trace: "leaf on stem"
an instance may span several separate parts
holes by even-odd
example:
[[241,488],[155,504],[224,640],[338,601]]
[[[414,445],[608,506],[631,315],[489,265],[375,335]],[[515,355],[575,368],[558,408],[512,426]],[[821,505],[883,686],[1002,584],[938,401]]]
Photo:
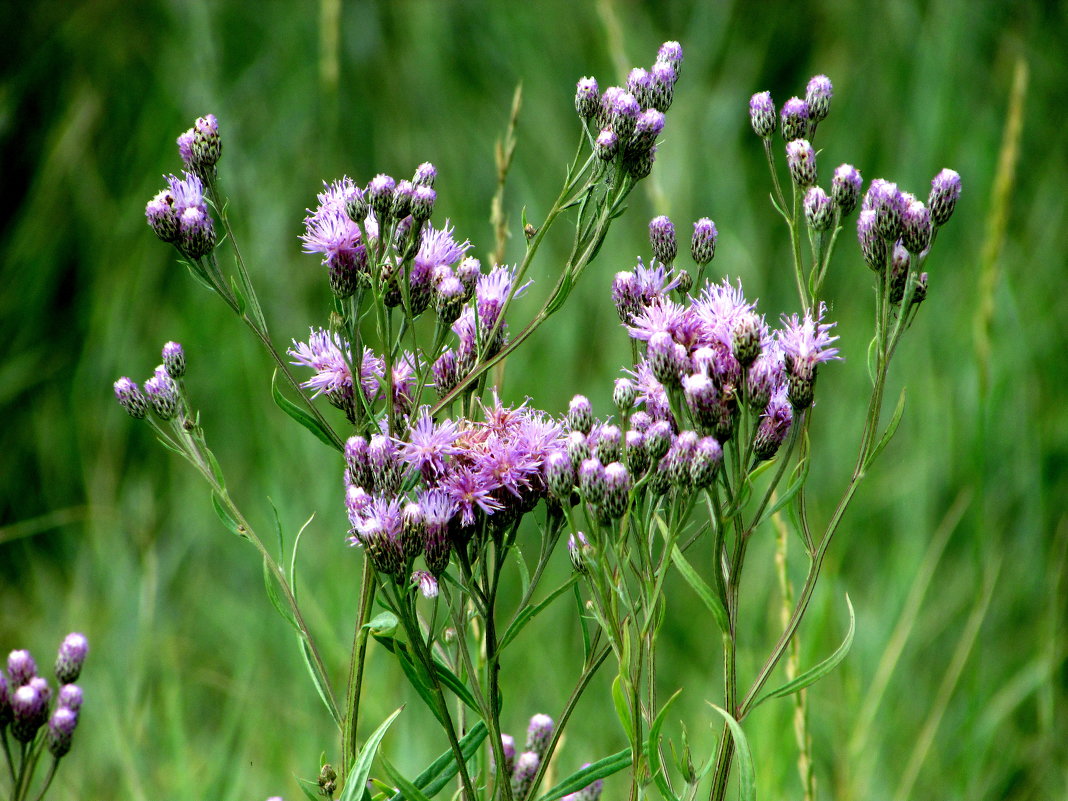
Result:
[[277,385],[277,369],[272,377],[271,391],[273,399],[280,409],[307,429],[321,441],[328,446],[339,450],[332,440],[328,432],[316,418],[283,396]]
[[611,692],[613,702],[617,716],[625,732],[630,736],[633,731],[633,720],[626,696],[627,692],[624,687],[625,680],[622,674],[618,674],[612,683]]
[[404,708],[400,707],[391,714],[369,737],[360,751],[350,772],[342,794],[338,801],[355,801],[363,795],[373,759],[387,730]]
[[906,388],[903,387],[892,417],[877,445],[872,450],[870,454],[866,459],[864,465],[864,469],[867,470],[886,446],[895,434],[903,414],[906,398]]
[[712,614],[722,633],[729,636],[730,632],[729,622],[726,610],[722,602],[709,587],[685,558],[676,544],[672,549],[672,560],[682,576],[703,602]]
[[268,559],[269,557],[265,555],[263,559],[263,574],[265,587],[269,598],[272,604],[282,618],[288,622],[298,634],[301,638],[303,635],[292,611],[286,602],[279,597],[277,584],[273,574],[269,568]]
[[725,719],[730,730],[735,743],[739,767],[739,798],[743,801],[755,801],[756,796],[755,783],[755,770],[751,750],[742,728],[732,715],[724,709],[714,704],[706,702]]
[[428,797],[414,784],[406,779],[389,761],[383,754],[380,759],[383,768],[389,779],[403,795],[403,796],[411,801],[430,801]]
[[301,652],[306,668],[320,698],[340,730],[343,726],[340,712],[332,701],[325,678],[316,669],[307,640],[301,635],[299,641]]
[[574,574],[571,578],[552,592],[543,600],[535,605],[526,607],[520,612],[501,638],[498,647],[498,652],[503,650],[521,631],[530,621],[545,609],[562,594],[568,590],[577,580],[579,574]]
[[766,700],[777,697],[783,697],[799,691],[811,685],[829,673],[844,660],[850,649],[853,642],[855,631],[855,619],[854,610],[847,593],[846,600],[849,613],[849,627],[844,639],[838,648],[828,657],[812,668],[779,687],[766,693],[759,698],[743,712],[747,713],[758,706]]
[[793,471],[793,477],[783,494],[771,507],[767,508],[760,518],[753,526],[754,530],[769,519],[786,506],[797,494],[804,485],[809,474],[810,462],[809,458],[802,458]]
[[[453,780],[459,769],[451,747],[443,753],[416,777],[412,783],[419,789],[426,798],[432,798]],[[477,751],[488,734],[488,730],[484,722],[480,720],[475,723],[467,734],[459,742],[460,750],[466,760],[470,759]],[[393,795],[390,801],[404,801],[407,797],[403,787],[399,787],[399,791]]]
[[226,528],[236,535],[244,539],[248,540],[249,538],[247,534],[242,528],[237,521],[225,508],[217,492],[212,491],[211,497],[214,510]]
[[678,801],[678,797],[671,788],[660,758],[660,734],[670,706],[681,694],[682,690],[680,687],[668,700],[657,714],[650,728],[646,749],[649,771],[659,790],[667,801]]
[[625,749],[617,753],[593,763],[569,776],[539,798],[538,801],[553,801],[571,793],[581,790],[596,781],[614,774],[630,766],[632,762],[632,757],[629,749]]
[[[433,682],[425,667],[413,658],[406,643],[386,634],[381,633],[372,628],[372,636],[390,652],[397,656],[402,668],[415,688],[427,703],[428,707],[438,715],[437,704],[431,693]],[[439,682],[454,693],[464,704],[477,713],[479,708],[469,689],[465,685],[452,671],[434,657],[432,663],[435,676]],[[384,617],[380,614],[375,620]]]

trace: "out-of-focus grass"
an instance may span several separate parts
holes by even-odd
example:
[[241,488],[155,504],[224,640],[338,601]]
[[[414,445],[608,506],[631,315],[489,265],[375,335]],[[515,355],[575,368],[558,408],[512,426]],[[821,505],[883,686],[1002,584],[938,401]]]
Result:
[[[930,261],[931,293],[903,347],[894,380],[910,393],[905,421],[845,521],[800,638],[808,662],[832,650],[845,628],[847,591],[857,608],[858,636],[847,663],[809,693],[817,773],[824,797],[1054,798],[1066,793],[1065,657],[1068,425],[1065,410],[1065,146],[1057,111],[1063,104],[1063,9],[956,0],[886,5],[669,3],[529,4],[457,3],[341,4],[336,37],[323,35],[317,10],[292,4],[52,3],[0,10],[0,28],[14,32],[0,85],[0,265],[0,449],[0,648],[31,647],[43,662],[66,631],[85,630],[94,648],[83,680],[88,698],[75,748],[58,776],[56,796],[233,799],[297,794],[291,775],[311,775],[337,742],[298,660],[292,636],[270,607],[253,552],[218,526],[197,478],[113,405],[110,381],[148,376],[165,339],[180,339],[190,356],[189,382],[230,483],[255,524],[267,528],[271,497],[291,535],[315,512],[300,558],[304,603],[340,685],[354,613],[358,558],[344,548],[337,460],[274,409],[267,396],[268,360],[145,227],[141,211],[165,172],[178,169],[173,140],[198,113],[216,112],[225,138],[222,172],[235,223],[278,344],[322,321],[328,291],[315,259],[299,254],[300,219],[323,179],[407,173],[425,159],[439,166],[439,209],[482,254],[491,249],[492,152],[517,82],[525,86],[519,145],[504,206],[515,223],[510,259],[521,253],[519,210],[538,222],[555,196],[578,132],[571,105],[573,81],[592,73],[605,85],[621,80],[620,67],[650,62],[660,41],[679,38],[687,55],[655,170],[570,302],[508,365],[505,396],[560,412],[579,390],[607,415],[612,380],[629,352],[607,296],[611,275],[646,254],[645,221],[668,212],[683,233],[697,216],[713,216],[721,232],[715,275],[739,276],[769,317],[794,308],[785,235],[767,201],[768,180],[744,111],[750,93],[768,88],[780,104],[819,71],[836,83],[831,118],[819,128],[821,178],[844,160],[920,194],[943,165],[961,172],[966,190]],[[870,275],[845,235],[827,283],[846,361],[821,375],[818,455],[810,494],[816,519],[825,519],[849,471],[862,412]],[[678,710],[693,743],[710,749],[713,730],[703,700],[718,698],[717,640],[711,622],[695,628],[696,599],[677,586],[663,634],[663,689],[687,688]],[[508,720],[516,730],[533,711],[559,709],[580,647],[569,609],[530,627],[537,646],[508,662]],[[1017,166],[986,320],[981,262],[1015,63],[1021,58],[1031,70]],[[748,720],[763,796],[798,793],[789,704],[768,704]],[[624,746],[601,676],[575,720],[559,768],[564,771]],[[750,675],[779,618],[769,535],[752,556]],[[414,769],[445,747],[413,703],[384,745],[393,762]],[[370,664],[367,725],[411,698],[382,652]],[[564,232],[546,242],[523,317],[549,285],[570,241]],[[989,330],[988,346],[976,349],[976,324]]]

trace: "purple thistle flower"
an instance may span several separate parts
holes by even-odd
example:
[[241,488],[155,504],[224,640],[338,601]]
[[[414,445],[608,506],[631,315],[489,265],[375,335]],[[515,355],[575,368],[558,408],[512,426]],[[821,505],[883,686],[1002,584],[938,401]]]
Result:
[[446,490],[439,488],[423,491],[419,498],[419,503],[422,509],[426,532],[424,546],[424,560],[432,575],[439,576],[447,567],[451,551],[451,543],[449,537],[449,524],[457,510],[457,506],[451,498]]
[[353,484],[347,487],[345,501],[350,527],[354,529],[360,519],[364,509],[370,504],[372,497],[368,491],[362,486]]
[[178,412],[181,402],[177,386],[168,374],[163,365],[158,365],[153,376],[144,382],[144,394],[156,414],[164,421],[173,419]]
[[632,483],[630,474],[626,466],[618,461],[613,461],[604,468],[605,489],[602,507],[605,514],[609,517],[615,519],[622,517],[626,510]]
[[632,380],[628,378],[622,377],[615,380],[613,394],[613,402],[623,415],[630,410],[634,405],[636,400],[636,388]]
[[374,213],[379,224],[384,225],[387,220],[392,207],[393,199],[396,183],[391,176],[384,174],[377,174],[369,183],[366,189],[366,193],[369,204]]
[[874,179],[871,184],[864,198],[864,208],[869,208],[875,212],[875,229],[878,234],[892,243],[900,236],[902,224],[902,216],[904,209],[904,199],[896,184],[880,179]]
[[501,488],[517,498],[523,497],[523,491],[531,487],[531,479],[540,472],[540,462],[524,448],[522,442],[497,440],[494,445],[478,456],[475,463],[476,469],[485,486],[493,490]]
[[708,430],[712,427],[719,397],[719,392],[710,376],[706,372],[702,371],[682,377],[682,386],[687,404],[699,428]]
[[597,115],[601,101],[598,83],[594,77],[584,77],[577,82],[575,101],[575,107],[578,114],[583,120],[591,120]]
[[662,384],[657,380],[647,359],[643,359],[635,368],[633,375],[637,391],[637,405],[644,406],[645,412],[654,420],[671,420],[670,406],[666,390]]
[[429,413],[429,408],[424,406],[410,431],[408,440],[401,449],[401,457],[409,467],[420,471],[426,481],[430,482],[442,476],[446,470],[446,461],[459,453],[463,450],[455,445],[459,435],[456,423],[448,419],[435,424]]
[[474,522],[476,509],[480,509],[489,516],[504,506],[491,495],[496,487],[488,486],[484,475],[468,467],[463,467],[448,474],[441,484],[457,507],[462,525],[469,526]]
[[345,474],[345,480],[346,486],[369,487],[372,481],[368,453],[368,442],[366,437],[356,435],[351,437],[346,441],[344,449],[344,458],[346,467]]
[[593,425],[593,417],[592,408],[589,399],[582,395],[574,395],[569,404],[569,408],[567,416],[568,424],[572,431],[578,431],[588,435]]
[[674,226],[667,216],[661,215],[652,219],[649,224],[649,236],[654,259],[664,265],[669,265],[675,260],[677,253],[677,243]]
[[416,388],[416,380],[420,370],[417,356],[411,352],[405,350],[394,363],[392,368],[393,390],[392,401],[394,413],[399,417],[406,417],[410,412],[414,401],[413,393]]
[[591,448],[585,435],[580,431],[571,431],[568,436],[566,444],[566,449],[573,471],[577,472],[582,462],[591,457]]
[[221,156],[221,140],[218,121],[214,114],[209,114],[197,118],[192,129],[193,135],[191,143],[191,158],[189,162],[193,169],[202,174],[212,171]]
[[[429,220],[432,215],[437,196],[436,192],[432,187],[424,185],[416,185],[412,193],[411,214],[416,221],[421,223]],[[425,228],[422,233],[425,237]]]
[[617,153],[619,145],[619,135],[609,127],[601,130],[596,139],[594,145],[594,151],[600,160],[606,162],[610,162]]
[[952,214],[961,193],[962,188],[960,175],[955,171],[947,168],[940,171],[932,180],[932,187],[927,204],[931,211],[932,222],[936,226],[944,225]]
[[783,385],[785,374],[784,356],[780,345],[777,339],[772,339],[751,366],[747,375],[747,385],[750,408],[757,412],[763,410],[774,393]]
[[412,586],[418,587],[425,599],[433,599],[437,597],[439,592],[438,582],[432,573],[425,571],[414,571],[409,579]]
[[588,438],[595,456],[606,464],[622,457],[622,447],[623,435],[619,427],[613,424],[600,424],[592,430]]
[[690,471],[690,480],[695,488],[703,489],[711,486],[718,468],[722,461],[722,448],[719,442],[713,437],[702,437],[694,448]]
[[534,715],[529,722],[525,750],[535,752],[539,757],[543,757],[553,733],[555,724],[551,717],[540,713]]
[[783,386],[773,395],[760,419],[758,427],[754,437],[753,452],[756,460],[767,460],[772,458],[778,450],[791,428],[793,417],[793,409],[788,398],[787,388]]
[[832,201],[840,211],[842,216],[848,215],[856,206],[858,202],[862,185],[862,176],[856,168],[849,164],[842,164],[836,168],[832,180],[832,188],[831,195]]
[[663,130],[665,123],[665,117],[663,113],[653,108],[649,108],[642,112],[636,120],[634,135],[629,146],[629,150],[637,152],[649,151],[654,148],[657,138]]
[[631,429],[626,432],[624,437],[625,449],[625,462],[633,476],[640,477],[648,468],[650,461],[645,443],[645,436],[642,431]]
[[[890,271],[888,291],[888,298],[891,304],[899,304],[903,297],[911,262],[911,255],[900,241],[899,241],[893,245],[890,261]],[[888,250],[890,243],[886,243]]]
[[540,757],[534,751],[524,751],[515,761],[511,782],[513,800],[518,801],[523,801],[529,791],[540,766]]
[[605,469],[602,463],[595,456],[584,460],[578,468],[578,484],[583,497],[588,502],[595,505],[600,505],[604,500],[607,487]]
[[79,711],[83,702],[83,693],[80,687],[74,684],[66,684],[60,689],[57,700],[57,706],[67,708],[75,712]]
[[[652,424],[653,420],[651,416],[647,411],[639,410],[633,412],[630,416],[629,421],[631,430],[643,432]],[[637,394],[637,386],[635,382],[635,391]]]
[[749,102],[749,113],[751,125],[754,132],[763,139],[770,139],[774,134],[776,127],[776,117],[774,104],[770,92],[766,91],[753,94]]
[[28,683],[37,676],[37,666],[32,656],[28,650],[20,649],[9,653],[7,661],[7,674],[10,681],[10,689],[13,691]]
[[496,323],[510,294],[514,298],[520,296],[533,282],[529,281],[512,291],[515,280],[517,268],[497,265],[489,273],[478,278],[475,292],[480,330],[486,336]]
[[136,419],[144,419],[150,405],[138,385],[129,378],[124,376],[114,382],[113,386],[116,398],[121,407],[132,417]]
[[656,60],[668,64],[677,72],[683,59],[683,51],[679,42],[675,41],[666,41],[659,47]]
[[878,273],[882,273],[885,267],[891,244],[876,231],[876,212],[872,209],[863,209],[858,216],[857,223],[857,234],[863,257],[870,268]]
[[692,341],[700,325],[699,318],[680,304],[665,298],[660,298],[645,306],[627,327],[628,332],[632,338],[649,343],[656,334],[666,334],[673,340]]
[[835,323],[823,324],[822,320],[826,311],[826,305],[821,301],[816,317],[812,316],[811,310],[806,310],[803,320],[795,314],[788,318],[783,314],[782,322],[785,328],[779,332],[779,341],[783,351],[787,375],[789,379],[788,388],[789,398],[795,409],[801,410],[810,406],[818,364],[837,358],[838,350],[830,345],[839,337],[829,334]]
[[833,208],[831,199],[823,189],[817,186],[812,186],[807,192],[803,201],[803,205],[806,221],[814,231],[821,232],[829,229],[834,221]]
[[694,261],[698,266],[703,266],[709,263],[714,257],[718,233],[714,222],[708,218],[702,218],[695,222],[691,243],[691,254]]
[[652,87],[652,80],[648,71],[639,67],[635,67],[630,72],[627,79],[626,86],[627,91],[633,95],[642,109],[647,108],[651,105]]
[[371,437],[368,447],[368,456],[373,487],[373,492],[377,495],[393,496],[399,492],[402,476],[400,460],[397,444],[394,439],[386,434],[376,434]]
[[47,701],[32,684],[28,683],[17,687],[10,695],[10,702],[13,719],[11,729],[14,738],[22,743],[28,743],[33,741],[47,711]]
[[173,196],[169,189],[165,189],[157,193],[146,205],[146,219],[149,225],[160,240],[167,243],[174,243],[179,233],[179,226],[178,217],[173,208]]
[[546,458],[543,465],[544,481],[552,495],[559,500],[565,500],[569,498],[574,487],[575,476],[571,461],[567,451],[563,449],[558,449],[551,452]]
[[430,162],[422,162],[416,169],[412,181],[413,185],[417,187],[423,186],[424,187],[433,188],[437,175],[437,171],[434,165]]
[[457,264],[465,255],[471,246],[470,240],[465,240],[461,243],[457,243],[453,235],[455,229],[446,218],[442,229],[437,229],[431,225],[425,228],[419,249],[414,259],[414,263],[426,266],[432,270],[443,265],[451,266]]
[[651,71],[651,104],[652,108],[662,113],[666,113],[673,101],[674,87],[678,77],[678,66],[664,61],[657,61]]
[[163,364],[168,374],[172,379],[177,380],[183,377],[186,369],[186,362],[184,352],[182,347],[178,342],[169,341],[163,346],[162,353]]
[[193,151],[194,129],[190,128],[178,136],[176,141],[178,149],[179,155],[186,169],[193,170]]
[[88,640],[82,633],[74,632],[67,635],[59,647],[55,669],[56,677],[60,684],[70,684],[76,681],[79,676],[88,652]]
[[690,480],[690,473],[699,437],[697,433],[691,430],[684,430],[679,433],[662,461],[663,467],[666,471],[669,483],[676,488],[684,489]]
[[780,114],[782,137],[788,142],[798,139],[803,139],[807,134],[810,114],[807,104],[799,98],[791,97],[782,107]]
[[50,753],[58,760],[67,754],[71,748],[72,737],[78,721],[78,713],[66,707],[58,707],[48,721],[48,733],[46,741],[46,746]]
[[929,247],[933,233],[933,225],[931,212],[924,203],[911,196],[907,196],[902,221],[902,242],[904,246],[910,253],[919,254]]
[[675,439],[671,424],[665,420],[657,420],[645,431],[645,446],[652,461],[659,460],[667,454]]
[[807,84],[805,102],[808,108],[810,118],[814,125],[826,118],[829,112],[830,101],[833,94],[833,88],[830,79],[823,74],[812,77]]
[[349,539],[350,544],[363,546],[375,567],[379,572],[396,577],[404,568],[404,560],[401,542],[402,526],[403,522],[400,503],[396,498],[373,497],[360,513],[355,525],[353,534]]
[[812,186],[817,181],[816,158],[815,150],[807,139],[796,139],[787,143],[786,154],[789,171],[794,182],[801,188]]
[[668,331],[658,330],[649,335],[647,346],[646,358],[653,375],[661,384],[672,386],[678,386],[684,367],[675,348],[679,347]]
[[635,131],[637,118],[641,112],[641,108],[637,100],[630,92],[623,91],[613,96],[613,102],[609,112],[609,124],[611,128],[618,135],[620,142],[627,142]]

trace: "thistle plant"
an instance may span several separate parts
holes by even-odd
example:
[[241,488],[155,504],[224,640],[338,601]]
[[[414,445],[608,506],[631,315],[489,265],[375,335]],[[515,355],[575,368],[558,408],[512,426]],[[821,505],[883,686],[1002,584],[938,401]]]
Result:
[[[597,801],[604,777],[626,771],[630,798],[693,799],[703,787],[713,801],[724,798],[735,763],[743,797],[753,798],[755,767],[742,724],[765,699],[794,694],[803,721],[803,690],[845,658],[854,630],[824,662],[799,673],[792,648],[843,512],[900,421],[904,398],[884,424],[884,397],[890,363],[927,293],[926,258],[960,193],[959,176],[946,169],[935,178],[926,204],[884,180],[873,181],[861,201],[861,172],[844,163],[821,188],[815,137],[830,108],[832,82],[820,75],[778,111],[767,91],[749,100],[751,126],[764,145],[772,183],[772,201],[789,234],[799,304],[769,319],[734,278],[711,274],[719,230],[708,216],[694,221],[687,254],[672,220],[661,214],[648,223],[650,251],[611,279],[611,296],[633,356],[613,386],[614,409],[596,411],[581,391],[562,414],[504,400],[489,378],[493,369],[564,307],[577,282],[589,271],[631,191],[650,173],[682,70],[682,47],[667,41],[650,67],[632,69],[623,84],[606,88],[589,76],[576,83],[578,143],[557,198],[542,221],[521,220],[526,247],[515,265],[488,261],[437,207],[437,169],[423,162],[407,180],[384,174],[327,181],[304,219],[303,251],[320,259],[332,298],[321,319],[277,347],[230,223],[218,168],[222,144],[219,122],[208,114],[177,139],[184,170],[146,205],[146,220],[161,240],[173,244],[193,277],[228,304],[277,364],[270,391],[277,406],[333,452],[349,526],[334,542],[353,551],[344,570],[360,575],[346,683],[338,687],[297,601],[297,533],[277,554],[251,525],[229,490],[186,381],[186,353],[175,341],[164,345],[160,364],[142,385],[121,377],[113,386],[119,404],[203,475],[222,523],[254,546],[264,564],[269,599],[296,633],[311,678],[339,734],[316,778],[301,781],[306,796],[426,801],[450,786],[464,799]],[[853,472],[828,521],[811,520],[805,486],[813,461],[812,418],[826,404],[817,391],[818,372],[841,367],[824,285],[838,237],[858,205],[859,255],[874,272],[874,321],[868,367],[873,386]],[[672,705],[682,692],[658,682],[657,638],[675,597],[695,590],[720,638],[700,660],[723,660],[723,688],[701,687],[685,703],[709,702],[709,720],[723,724],[715,751],[696,759],[685,741],[670,764],[664,756]],[[503,655],[532,647],[525,629],[545,608],[576,602],[584,656],[561,708],[530,717],[523,748],[507,731],[506,700],[522,699],[522,684],[501,672]],[[399,709],[368,733],[361,703],[370,648],[389,652],[440,730],[442,755],[413,777],[399,772],[379,749]],[[788,536],[796,538],[810,566],[797,594],[782,575],[789,611],[781,635],[769,646],[751,642],[739,603],[749,543],[776,530],[783,563]],[[580,742],[557,754],[562,734],[595,673],[608,663],[615,676],[610,699],[623,730],[620,752],[588,755]],[[565,219],[573,226],[571,249],[535,314],[519,324],[509,314],[518,296],[539,291],[528,277],[545,237]],[[738,649],[764,649],[767,654],[755,676],[738,675]],[[547,566],[569,558],[570,577],[557,587],[544,587]],[[226,275],[216,254],[224,243],[233,252],[236,274]],[[787,682],[769,691],[768,683],[786,658]],[[578,766],[549,788],[553,764]],[[808,798],[816,793],[811,771],[802,777]],[[594,278],[608,286],[611,267]]]
[[[66,636],[59,647],[53,671],[57,685],[55,692],[46,677],[39,675],[37,665],[29,650],[14,650],[8,655],[5,672],[0,669],[0,743],[3,747],[9,791],[6,797],[14,801],[43,798],[52,782],[61,759],[70,752],[83,701],[83,692],[76,683],[88,654],[88,640],[83,634],[74,632]],[[36,773],[43,760],[48,766],[44,779],[37,780]]]

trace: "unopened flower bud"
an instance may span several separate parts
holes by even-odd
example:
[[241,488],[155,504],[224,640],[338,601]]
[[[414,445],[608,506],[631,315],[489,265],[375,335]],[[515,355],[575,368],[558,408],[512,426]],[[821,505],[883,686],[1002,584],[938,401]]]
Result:
[[583,120],[591,120],[596,116],[599,109],[601,100],[598,83],[594,77],[583,77],[577,84],[575,100],[575,107],[578,114]]
[[75,712],[80,711],[83,701],[83,693],[80,687],[74,684],[66,684],[59,691],[57,702],[57,706],[68,708]]
[[171,378],[177,380],[184,376],[186,368],[186,362],[182,346],[178,342],[169,341],[164,346],[162,352],[163,365],[166,371]]
[[130,416],[136,419],[143,419],[148,412],[149,404],[137,384],[127,377],[122,377],[114,383],[114,390],[117,401]]
[[153,376],[144,382],[144,393],[154,411],[160,419],[166,421],[174,418],[180,408],[180,399],[177,387],[162,364],[156,368]]
[[532,751],[525,751],[516,759],[512,777],[512,796],[515,801],[523,801],[529,791],[540,766],[540,757]]
[[911,298],[911,305],[919,305],[926,299],[928,290],[928,274],[925,271],[918,276],[916,285]]
[[527,732],[526,750],[537,754],[539,758],[543,757],[554,730],[554,721],[547,715],[538,713],[530,719]]
[[862,183],[862,176],[856,168],[848,164],[843,164],[836,168],[832,180],[831,198],[843,217],[851,212],[856,206],[859,200]]
[[34,659],[28,650],[21,649],[10,652],[7,662],[7,671],[11,692],[28,683],[37,676],[37,668]]
[[160,240],[167,243],[172,243],[176,241],[179,235],[179,222],[177,214],[174,208],[174,196],[169,190],[162,190],[147,203],[145,212],[147,221],[149,225]]
[[437,597],[439,591],[438,582],[431,572],[418,570],[413,572],[410,578],[410,584],[419,589],[424,598],[429,600]]
[[212,219],[203,207],[189,207],[184,210],[178,220],[178,235],[176,243],[182,253],[188,258],[194,260],[200,259],[212,251],[216,243],[216,237]]
[[385,174],[378,174],[369,183],[366,190],[366,195],[370,208],[374,211],[380,230],[380,236],[384,233],[392,206],[396,183],[393,178]]
[[190,166],[197,172],[203,175],[211,172],[221,156],[221,138],[219,133],[218,122],[213,113],[197,119],[194,124],[191,146],[191,157]]
[[664,265],[672,265],[677,255],[677,243],[674,226],[667,216],[662,215],[652,219],[649,224],[649,235],[653,256]]
[[661,113],[666,113],[673,101],[674,93],[674,87],[678,77],[678,67],[664,61],[656,61],[650,73],[650,104],[652,108]]
[[594,151],[599,159],[605,162],[609,162],[613,159],[617,152],[619,144],[619,138],[616,132],[607,128],[601,131],[595,140]]
[[567,451],[573,470],[577,472],[580,466],[586,459],[590,458],[591,452],[590,446],[585,435],[578,431],[571,431],[568,437],[567,446]]
[[391,437],[381,434],[377,434],[371,437],[368,448],[368,456],[374,493],[388,497],[396,495],[399,490],[401,477],[400,468],[400,460],[395,442]]
[[614,384],[613,399],[614,403],[621,413],[625,414],[634,406],[637,392],[636,386],[632,380],[624,377],[616,379]]
[[821,121],[827,117],[831,98],[833,94],[833,88],[830,79],[824,75],[816,75],[807,83],[805,102],[808,108],[810,120],[815,124]]
[[607,516],[614,519],[622,517],[626,510],[631,486],[631,479],[630,474],[625,465],[615,460],[605,467],[605,492],[602,507]]
[[674,339],[667,331],[657,331],[650,336],[647,345],[647,358],[651,370],[654,376],[658,381],[666,386],[677,386],[680,380],[679,367],[676,357]]
[[920,201],[913,197],[908,202],[904,209],[902,221],[902,242],[904,246],[910,253],[918,254],[927,249],[930,244],[933,232],[932,216],[930,210]]
[[46,712],[46,701],[34,686],[28,683],[17,687],[10,695],[10,701],[13,719],[11,726],[12,733],[16,740],[22,743],[32,742],[38,730],[44,721],[43,718]]
[[696,432],[690,430],[686,430],[679,433],[667,454],[665,460],[668,480],[674,486],[681,489],[687,487],[690,481],[690,473],[696,448],[699,438]]
[[683,50],[680,42],[673,41],[665,41],[658,49],[656,61],[669,65],[678,73],[680,69],[683,58]]
[[593,425],[593,420],[592,407],[588,398],[582,395],[576,395],[570,400],[568,415],[568,425],[572,431],[578,431],[588,435]]
[[799,187],[804,188],[812,186],[817,181],[816,158],[815,152],[809,141],[804,139],[796,139],[788,143],[786,147],[787,162],[791,178]]
[[888,290],[889,294],[888,299],[891,304],[900,303],[903,298],[911,262],[911,255],[899,240],[892,248],[891,267]]
[[961,192],[961,177],[956,171],[949,169],[943,169],[932,179],[932,187],[927,204],[931,211],[932,222],[936,226],[944,225],[952,215]]
[[504,757],[504,764],[501,773],[503,776],[510,777],[514,768],[516,753],[515,743],[514,739],[511,735],[502,733],[501,738],[502,749]]
[[875,212],[875,229],[880,236],[892,242],[900,236],[902,223],[903,199],[896,184],[880,179],[874,179],[871,184],[865,196],[864,207],[869,208]]
[[690,480],[695,488],[702,489],[712,486],[718,468],[722,461],[722,449],[718,441],[713,437],[703,437],[697,443],[694,450],[690,471]]
[[0,733],[12,721],[13,716],[10,699],[8,681],[2,670],[0,673]]
[[858,214],[857,227],[858,239],[864,259],[870,268],[878,273],[883,273],[890,250],[890,244],[879,235],[876,229],[875,212],[871,209],[865,209]]
[[46,741],[46,745],[50,753],[57,759],[61,758],[69,752],[71,745],[73,733],[78,721],[78,713],[66,707],[58,707],[50,718],[48,724],[48,735]]
[[803,204],[806,221],[813,230],[821,232],[829,229],[833,222],[833,210],[831,200],[824,190],[817,186],[813,186],[807,192],[804,198]]
[[405,180],[398,181],[394,188],[390,213],[393,218],[397,220],[402,220],[412,213],[412,203],[415,188],[411,181]]
[[570,560],[575,571],[584,574],[588,572],[588,568],[585,561],[587,553],[590,548],[589,542],[584,532],[580,531],[575,534],[569,535],[567,546]]
[[437,171],[434,165],[429,162],[422,162],[416,169],[412,180],[412,184],[417,187],[424,187],[433,188],[437,175]]
[[560,501],[565,501],[570,497],[574,487],[574,471],[571,460],[566,451],[562,450],[553,450],[547,456],[544,464],[545,482],[551,494]]
[[802,100],[796,97],[791,97],[783,106],[780,113],[782,137],[788,142],[800,139],[804,139],[808,134],[809,112],[807,104]]
[[754,132],[763,139],[770,139],[774,134],[776,127],[775,107],[770,92],[765,91],[753,94],[749,102],[749,112],[751,124]]
[[593,453],[604,464],[620,459],[622,454],[622,433],[618,426],[611,424],[602,424],[596,430],[596,438],[590,437],[593,443]]
[[79,676],[88,652],[88,640],[83,634],[75,632],[66,636],[59,648],[55,668],[55,675],[60,684],[71,684],[76,681]]
[[432,216],[433,210],[436,200],[436,192],[432,187],[424,185],[416,185],[412,193],[411,210],[411,214],[416,221],[420,223],[427,221]]
[[793,421],[793,410],[789,401],[779,393],[769,403],[765,412],[761,417],[754,437],[753,446],[754,457],[758,460],[767,460],[772,458],[777,452],[789,431]]
[[712,220],[708,218],[702,218],[695,222],[691,244],[691,254],[694,261],[698,266],[703,266],[711,262],[715,254],[716,243],[718,234],[716,227]]
[[599,505],[603,502],[606,488],[605,468],[597,458],[588,458],[581,463],[578,472],[579,486],[584,499],[591,504]]
[[659,420],[650,425],[645,432],[645,446],[651,461],[659,460],[669,451],[674,437],[671,425],[667,420]]
[[612,130],[616,132],[621,142],[627,142],[635,131],[635,125],[641,109],[636,99],[631,93],[624,91],[614,96],[614,101],[609,111],[610,116],[609,121]]

